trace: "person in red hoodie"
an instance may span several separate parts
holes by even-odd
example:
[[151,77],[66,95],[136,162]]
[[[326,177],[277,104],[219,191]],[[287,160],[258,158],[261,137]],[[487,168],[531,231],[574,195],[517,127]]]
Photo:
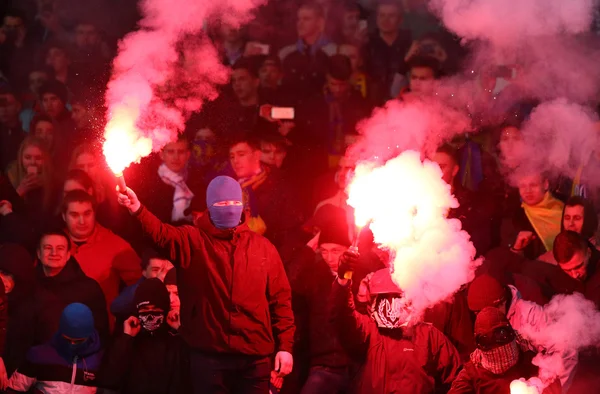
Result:
[[295,328],[291,304],[291,290],[280,258],[274,246],[265,238],[250,230],[243,215],[242,192],[239,183],[230,177],[219,176],[208,184],[206,202],[209,211],[195,219],[194,225],[176,227],[162,223],[140,203],[135,193],[129,187],[124,194],[118,194],[119,202],[138,218],[144,230],[158,246],[167,249],[177,270],[177,279],[180,301],[180,335],[190,348],[190,369],[194,393],[268,393],[271,374],[271,355],[275,353],[274,370],[278,378],[291,373],[293,362],[291,353]]

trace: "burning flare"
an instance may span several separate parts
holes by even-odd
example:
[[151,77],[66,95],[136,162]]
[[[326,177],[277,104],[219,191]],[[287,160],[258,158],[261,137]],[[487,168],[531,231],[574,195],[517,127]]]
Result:
[[537,387],[537,385],[529,383],[523,379],[518,380],[511,381],[510,388],[510,394],[541,394]]
[[447,219],[448,209],[458,207],[458,203],[451,193],[450,186],[443,181],[441,170],[437,164],[429,161],[422,162],[418,152],[406,151],[379,168],[370,163],[362,163],[358,165],[348,191],[348,203],[355,208],[355,219],[357,227],[362,227],[372,220],[370,227],[376,243],[392,252],[392,279],[405,293],[417,314],[454,294],[463,285],[472,280],[477,264],[474,260],[475,250],[467,233],[461,230],[461,222],[457,219]]

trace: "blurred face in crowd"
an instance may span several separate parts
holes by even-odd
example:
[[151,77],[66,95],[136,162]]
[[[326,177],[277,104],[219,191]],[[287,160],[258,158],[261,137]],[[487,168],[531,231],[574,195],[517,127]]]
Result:
[[287,154],[287,152],[281,146],[268,142],[263,141],[261,144],[261,161],[266,164],[274,166],[280,169]]
[[220,28],[221,39],[225,42],[232,44],[240,42],[242,38],[241,30],[233,26],[223,23]]
[[435,73],[431,68],[427,67],[412,67],[410,71],[409,78],[409,85],[411,92],[416,93],[430,93],[433,87],[433,83],[435,79]]
[[351,161],[345,157],[342,157],[338,165],[338,169],[335,176],[336,182],[340,190],[345,190],[347,187],[351,176],[355,168],[355,167]]
[[80,103],[72,104],[72,110],[71,112],[73,121],[74,121],[77,128],[83,128],[89,124],[90,114],[88,110],[85,106]]
[[23,168],[35,167],[39,173],[39,169],[41,169],[44,164],[44,160],[42,150],[37,146],[33,145],[29,145],[23,150],[22,161]]
[[357,31],[359,23],[360,17],[358,10],[345,10],[343,15],[342,24],[342,31],[344,35],[348,38],[353,38]]
[[253,75],[246,69],[237,69],[232,72],[231,80],[234,93],[238,100],[242,103],[256,98],[258,93],[259,79]]
[[432,156],[433,161],[438,164],[442,172],[442,178],[447,184],[452,185],[455,177],[459,171],[459,167],[452,156],[444,152],[437,152]]
[[376,21],[379,31],[384,34],[394,34],[398,32],[400,25],[402,21],[402,17],[401,12],[399,6],[391,4],[381,4],[377,9]]
[[260,171],[260,165],[261,151],[253,149],[247,142],[242,142],[235,145],[230,148],[230,163],[235,173],[238,178],[245,178],[250,177],[256,174]]
[[573,206],[565,206],[565,209],[563,217],[563,226],[565,230],[573,231],[579,233],[581,233],[584,221],[584,212],[585,208],[581,205],[575,205]]
[[260,84],[263,88],[267,88],[274,89],[278,87],[280,83],[283,76],[282,70],[278,66],[272,62],[265,62],[262,66],[259,71],[259,76]]
[[75,40],[76,46],[80,49],[90,49],[96,47],[100,41],[100,37],[97,30],[95,26],[91,24],[80,24],[76,27],[75,34]]
[[56,94],[50,93],[45,93],[42,98],[42,105],[45,113],[51,117],[56,118],[60,116],[65,110],[65,104]]
[[507,126],[501,132],[498,147],[502,158],[506,165],[513,167],[517,166],[522,154],[524,146],[523,145],[523,138],[519,129],[512,126]]
[[546,180],[539,174],[535,174],[533,175],[523,175],[517,180],[517,184],[521,198],[526,205],[535,205],[540,203],[543,199],[549,187],[548,179]]
[[48,81],[48,75],[45,71],[38,70],[32,71],[29,75],[29,90],[37,96],[39,94],[39,90],[44,83]]
[[84,152],[77,156],[74,164],[76,168],[85,171],[89,177],[93,180],[97,181],[100,176],[100,167],[98,162],[98,158],[90,153]]
[[52,68],[56,73],[60,73],[66,71],[70,65],[70,61],[66,52],[63,48],[53,47],[49,49],[49,50],[46,56],[46,65]]
[[21,104],[13,94],[0,94],[0,123],[11,126],[16,126],[19,120],[19,114],[21,110]]
[[178,173],[182,172],[186,167],[191,153],[187,141],[175,141],[177,142],[172,142],[166,145],[161,152],[161,158],[169,170]]
[[324,243],[319,246],[318,251],[331,270],[336,273],[337,271],[339,260],[342,255],[348,248],[342,245],[331,243]]
[[4,287],[6,295],[7,294],[11,293],[14,288],[15,282],[14,284],[14,279],[12,275],[8,273],[1,271],[0,272],[0,280],[2,280]]
[[298,10],[297,15],[297,33],[299,38],[305,40],[309,40],[311,44],[319,37],[322,32],[324,28],[324,18],[319,16],[316,11],[308,7],[303,7]]
[[180,308],[180,300],[178,290],[178,286],[176,285],[166,285],[166,287],[169,293],[170,299],[170,306],[171,310],[179,310]]
[[54,141],[55,129],[53,123],[45,120],[41,120],[36,123],[35,128],[33,131],[35,136],[45,141],[48,147],[52,146]]
[[91,189],[85,189],[85,187],[80,183],[76,180],[72,179],[67,179],[64,184],[63,187],[63,197],[68,193],[72,191],[79,190],[81,190],[85,192],[91,196],[93,195],[93,190]]
[[92,204],[89,202],[76,202],[76,201],[69,204],[65,213],[63,213],[63,220],[65,221],[70,237],[75,241],[86,241],[92,234],[95,228],[95,215]]
[[577,251],[570,260],[564,263],[559,263],[560,268],[568,275],[574,279],[582,281],[586,280],[587,274],[587,268],[591,254],[591,253],[588,247],[585,251]]
[[327,86],[329,91],[334,99],[338,100],[346,97],[351,88],[349,81],[336,79],[327,74]]
[[344,44],[339,47],[339,54],[346,56],[350,61],[353,72],[356,72],[360,70],[362,66],[362,59],[359,48],[354,45]]
[[65,266],[70,257],[69,246],[69,242],[64,236],[51,234],[41,238],[37,255],[43,267],[46,276],[56,276]]
[[4,19],[2,29],[6,36],[6,40],[13,43],[17,42],[17,43],[21,42],[25,37],[27,30],[24,21],[20,17],[14,16],[5,16]]
[[172,265],[169,260],[158,258],[151,258],[146,268],[143,272],[143,276],[148,279],[151,278],[158,278],[164,281],[164,276],[168,270]]

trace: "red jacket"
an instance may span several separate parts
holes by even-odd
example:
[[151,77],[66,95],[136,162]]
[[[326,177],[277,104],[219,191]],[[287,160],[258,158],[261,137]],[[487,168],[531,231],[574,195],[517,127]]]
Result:
[[360,371],[358,375],[354,392],[358,394],[378,394],[407,393],[416,394],[437,393],[443,386],[447,389],[458,374],[461,364],[458,352],[446,337],[430,324],[420,323],[404,330],[395,338],[381,334],[375,322],[369,317],[358,313],[355,309],[350,286],[342,286],[335,280],[332,290],[332,317],[337,327],[341,340],[350,346],[363,346],[368,349]]
[[143,228],[159,246],[167,248],[171,260],[177,268],[177,277],[181,308],[180,314],[181,324],[180,333],[188,345],[202,352],[240,354],[264,356],[271,355],[274,350],[292,352],[294,323],[291,305],[291,290],[280,258],[274,246],[265,238],[251,231],[245,223],[231,230],[218,230],[211,222],[207,213],[197,220],[194,227],[189,225],[178,227],[164,224],[143,206],[137,214]]

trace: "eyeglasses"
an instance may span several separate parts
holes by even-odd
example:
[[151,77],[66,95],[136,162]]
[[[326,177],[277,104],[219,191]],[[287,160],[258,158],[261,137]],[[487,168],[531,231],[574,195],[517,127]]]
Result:
[[515,333],[511,326],[508,325],[495,328],[490,333],[484,334],[477,334],[475,337],[475,342],[478,348],[485,351],[491,350],[514,341],[516,337]]

